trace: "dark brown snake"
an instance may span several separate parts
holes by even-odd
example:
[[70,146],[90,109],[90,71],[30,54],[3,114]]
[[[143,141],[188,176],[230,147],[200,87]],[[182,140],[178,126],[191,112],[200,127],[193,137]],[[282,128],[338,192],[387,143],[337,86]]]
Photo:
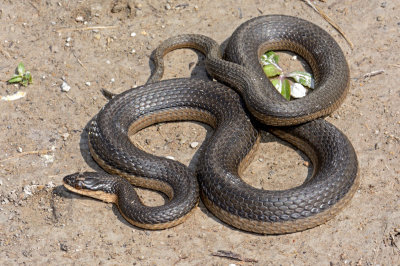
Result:
[[[203,202],[210,211],[224,222],[241,229],[264,234],[278,234],[299,231],[319,225],[331,218],[349,202],[357,189],[359,183],[357,158],[353,147],[345,135],[331,124],[319,118],[328,114],[338,107],[347,94],[349,79],[349,70],[342,51],[332,37],[316,25],[294,17],[272,15],[254,18],[241,25],[232,35],[222,58],[219,45],[210,38],[200,35],[181,35],[168,39],[157,48],[154,54],[156,69],[146,85],[121,93],[110,100],[94,119],[89,128],[89,145],[92,156],[107,172],[118,175],[94,173],[78,173],[64,177],[65,188],[77,193],[116,203],[121,213],[128,221],[137,226],[150,229],[161,229],[180,224],[198,203],[199,190]],[[249,161],[252,149],[258,141],[258,132],[254,127],[253,119],[244,107],[263,124],[281,127],[267,127],[270,132],[299,148],[311,159],[313,166],[313,176],[297,187],[280,191],[256,189],[243,182],[239,175]],[[205,123],[214,128],[213,134],[204,147],[195,174],[179,162],[149,154],[134,146],[128,136],[157,122],[193,120]],[[302,56],[311,66],[316,84],[316,90],[302,99],[287,101],[274,89],[257,63],[261,54],[268,50],[290,50]],[[158,82],[163,73],[163,56],[170,51],[185,47],[197,49],[206,55],[205,63],[208,73],[216,79],[233,87],[235,91],[218,82],[189,79],[175,79]],[[164,192],[170,199],[163,205],[155,207],[144,206],[130,184]]]

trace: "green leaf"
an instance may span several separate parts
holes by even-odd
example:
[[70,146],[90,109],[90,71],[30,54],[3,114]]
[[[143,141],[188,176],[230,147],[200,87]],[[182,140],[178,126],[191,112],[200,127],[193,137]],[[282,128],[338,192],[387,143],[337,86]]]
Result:
[[22,81],[22,77],[20,76],[15,76],[7,81],[9,82],[7,83],[18,83]]
[[24,78],[28,81],[28,85],[30,83],[33,83],[32,78],[32,77],[29,71],[27,71],[24,76]]
[[17,70],[18,74],[21,76],[25,74],[25,68],[23,63],[21,61],[18,65]]
[[285,79],[284,79],[282,83],[282,88],[281,93],[284,97],[285,98],[289,101],[290,99],[290,93],[291,87],[290,89],[290,84],[289,80]]
[[297,82],[309,88],[314,88],[314,81],[311,74],[307,72],[301,71],[295,71],[285,75],[288,77],[292,78]]
[[279,57],[279,56],[272,51],[271,51],[262,55],[260,59],[263,66],[264,65],[270,65],[270,64],[274,65],[278,65]]
[[277,79],[272,79],[270,80],[271,82],[278,91],[283,95],[285,99],[290,100],[290,93],[291,87],[290,89],[290,84],[289,80],[285,79],[281,79],[279,78]]
[[23,79],[21,82],[22,85],[26,87],[28,84],[28,80],[27,79]]
[[270,51],[266,53],[265,53],[267,57],[272,59],[276,64],[278,64],[279,58],[279,57],[275,52],[271,51]]
[[268,65],[264,65],[263,68],[264,73],[265,73],[268,78],[274,77],[281,74],[282,73],[280,69],[278,69],[275,65],[269,64]]
[[280,79],[272,79],[270,80],[271,82],[278,91],[281,92],[282,90],[282,83]]

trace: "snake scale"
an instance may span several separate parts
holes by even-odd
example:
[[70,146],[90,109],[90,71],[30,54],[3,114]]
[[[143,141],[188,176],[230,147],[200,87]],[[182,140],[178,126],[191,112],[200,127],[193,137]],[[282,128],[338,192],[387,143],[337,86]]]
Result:
[[[357,189],[359,182],[357,158],[353,146],[342,132],[322,118],[337,108],[345,98],[349,85],[349,70],[343,52],[331,36],[319,27],[302,19],[279,15],[269,15],[255,18],[243,23],[232,35],[222,56],[220,46],[212,39],[202,35],[187,34],[175,36],[163,42],[154,52],[155,70],[146,84],[115,96],[106,104],[90,124],[88,134],[90,151],[95,161],[111,174],[95,173],[77,173],[64,177],[64,186],[71,191],[103,200],[116,203],[122,215],[131,223],[137,226],[150,229],[161,229],[177,225],[186,219],[198,202],[199,195],[207,208],[221,220],[239,229],[264,234],[279,234],[300,231],[322,224],[335,215],[349,202]],[[253,148],[258,142],[259,134],[254,125],[262,122],[268,131],[299,148],[309,157],[313,165],[313,175],[300,186],[280,191],[256,189],[243,182],[239,175],[251,158]],[[212,136],[205,144],[195,173],[176,161],[146,153],[131,143],[129,136],[148,126],[161,122],[191,120],[206,123],[214,129]],[[262,71],[258,63],[261,54],[269,50],[289,50],[302,56],[310,65],[314,75],[316,87],[314,92],[298,100],[286,101],[273,87]],[[163,55],[178,48],[192,48],[204,53],[207,72],[219,82],[194,79],[175,79],[159,81],[163,76]],[[163,206],[150,207],[142,204],[131,184],[160,191],[166,194],[169,198]]]

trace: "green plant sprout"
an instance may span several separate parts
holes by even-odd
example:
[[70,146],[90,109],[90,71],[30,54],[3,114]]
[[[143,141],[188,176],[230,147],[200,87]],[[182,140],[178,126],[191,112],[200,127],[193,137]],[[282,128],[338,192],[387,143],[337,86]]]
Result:
[[20,62],[17,67],[16,72],[12,78],[7,81],[7,82],[11,84],[18,83],[24,86],[26,86],[29,84],[33,83],[31,74],[30,73],[30,72],[25,70],[25,67],[23,63],[21,62]]
[[279,60],[279,56],[273,51],[268,51],[262,55],[260,59],[263,67],[264,72],[271,82],[280,93],[288,100],[292,98],[300,98],[306,96],[307,90],[305,87],[312,89],[314,88],[314,81],[311,74],[307,72],[301,71],[294,71],[286,74],[283,70],[278,64]]

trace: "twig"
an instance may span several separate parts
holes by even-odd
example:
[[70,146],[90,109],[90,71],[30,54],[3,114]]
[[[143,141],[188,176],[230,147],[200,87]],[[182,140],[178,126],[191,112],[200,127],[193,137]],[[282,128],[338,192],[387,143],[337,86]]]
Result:
[[376,70],[378,71],[373,71],[369,73],[364,74],[363,77],[363,78],[367,78],[375,76],[381,74],[385,72],[385,70]]
[[81,61],[76,55],[73,51],[72,53],[77,60],[80,65],[87,71],[88,71],[86,67],[85,67]]
[[343,36],[350,46],[352,50],[354,47],[353,43],[351,41],[340,27],[327,15],[317,6],[314,4],[309,0],[302,0],[306,3],[311,7],[318,13],[330,24]]
[[111,29],[119,27],[115,25],[110,25],[112,26],[93,26],[89,27],[75,28],[64,28],[58,29],[55,31],[59,33],[63,32],[78,31],[96,30],[103,29]]
[[400,68],[400,64],[389,64],[389,66],[391,66],[395,67]]
[[36,151],[32,151],[22,152],[16,155],[6,158],[2,160],[0,160],[0,163],[3,162],[13,159],[21,157],[26,155],[30,155],[34,154],[39,155],[46,154],[52,151],[53,150],[38,150]]
[[250,258],[245,258],[241,255],[236,253],[230,252],[232,251],[218,250],[217,252],[213,252],[211,255],[213,256],[222,257],[238,261],[250,262],[254,262],[257,263],[258,261],[258,260]]
[[70,99],[74,104],[76,102],[66,93],[64,93],[66,97]]

